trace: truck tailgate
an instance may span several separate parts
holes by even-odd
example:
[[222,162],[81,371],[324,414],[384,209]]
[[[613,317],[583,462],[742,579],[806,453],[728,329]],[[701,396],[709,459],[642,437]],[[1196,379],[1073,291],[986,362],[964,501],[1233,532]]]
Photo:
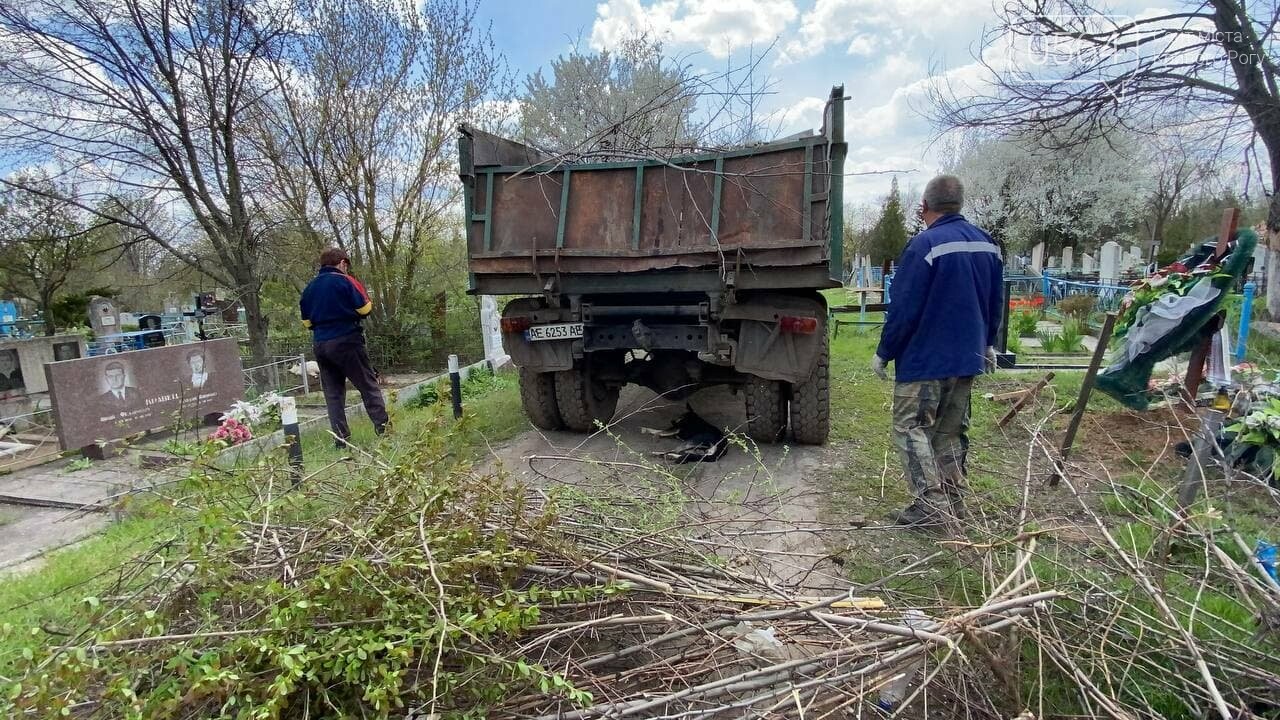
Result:
[[842,232],[843,127],[843,88],[835,88],[825,113],[823,131],[770,144],[668,160],[573,164],[561,163],[514,142],[464,127],[460,143],[460,173],[464,181],[470,271],[477,275],[600,274],[635,273],[676,268],[765,269],[823,268],[832,280],[840,279]]

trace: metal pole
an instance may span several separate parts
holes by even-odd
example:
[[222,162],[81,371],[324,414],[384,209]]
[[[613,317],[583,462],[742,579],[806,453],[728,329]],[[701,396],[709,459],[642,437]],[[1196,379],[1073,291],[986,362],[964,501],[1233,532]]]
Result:
[[459,364],[457,355],[452,354],[448,356],[448,370],[450,379],[453,414],[455,419],[461,418],[462,414],[462,399],[461,394]]
[[1244,284],[1242,307],[1235,356],[1235,360],[1237,364],[1244,362],[1245,358],[1247,341],[1250,328],[1252,307],[1256,290],[1256,285],[1252,280]]
[[1180,516],[1184,515],[1187,508],[1194,503],[1200,488],[1204,482],[1205,468],[1212,462],[1216,445],[1216,438],[1223,424],[1225,413],[1209,409],[1204,409],[1199,412],[1201,427],[1192,440],[1192,452],[1178,490],[1177,507]]
[[285,397],[280,400],[281,419],[287,444],[291,479],[295,486],[301,482],[303,466],[303,454],[295,399],[291,397]]
[[307,370],[307,363],[305,353],[298,355],[303,393],[305,395],[310,394],[309,381],[309,376]]

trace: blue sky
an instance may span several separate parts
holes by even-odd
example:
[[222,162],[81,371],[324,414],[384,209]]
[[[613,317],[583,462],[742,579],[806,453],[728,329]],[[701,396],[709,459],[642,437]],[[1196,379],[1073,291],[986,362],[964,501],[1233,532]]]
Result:
[[[763,110],[775,112],[782,134],[819,126],[822,103],[833,85],[843,83],[851,99],[846,106],[850,145],[849,172],[901,170],[902,185],[920,184],[939,168],[938,150],[929,144],[933,131],[915,109],[923,107],[925,85],[932,69],[963,76],[974,71],[972,53],[981,40],[983,29],[995,19],[989,0],[723,0],[708,3],[691,0],[481,0],[480,20],[492,23],[493,36],[520,77],[548,64],[555,56],[567,52],[575,37],[591,48],[602,49],[628,33],[643,29],[665,39],[670,50],[698,67],[724,68],[728,52],[739,58],[777,42],[765,69],[777,83]],[[872,200],[888,190],[889,176],[850,177],[847,198],[855,202]]]

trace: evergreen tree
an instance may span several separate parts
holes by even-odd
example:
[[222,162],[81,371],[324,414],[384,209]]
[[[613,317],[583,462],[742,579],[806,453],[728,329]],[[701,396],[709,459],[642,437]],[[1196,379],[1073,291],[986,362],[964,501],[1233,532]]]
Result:
[[880,215],[871,232],[871,254],[873,262],[880,264],[897,259],[907,244],[908,237],[906,225],[897,179],[893,178],[890,191],[883,202]]

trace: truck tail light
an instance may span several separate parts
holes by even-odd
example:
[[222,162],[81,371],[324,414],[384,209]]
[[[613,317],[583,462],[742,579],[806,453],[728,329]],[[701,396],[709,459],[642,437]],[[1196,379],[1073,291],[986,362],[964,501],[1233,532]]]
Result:
[[500,319],[500,327],[502,332],[507,333],[521,333],[531,327],[532,323],[531,318],[515,316],[517,317],[505,317]]
[[818,323],[816,318],[812,317],[805,317],[785,316],[780,318],[779,324],[781,332],[793,334],[812,334],[817,331]]

